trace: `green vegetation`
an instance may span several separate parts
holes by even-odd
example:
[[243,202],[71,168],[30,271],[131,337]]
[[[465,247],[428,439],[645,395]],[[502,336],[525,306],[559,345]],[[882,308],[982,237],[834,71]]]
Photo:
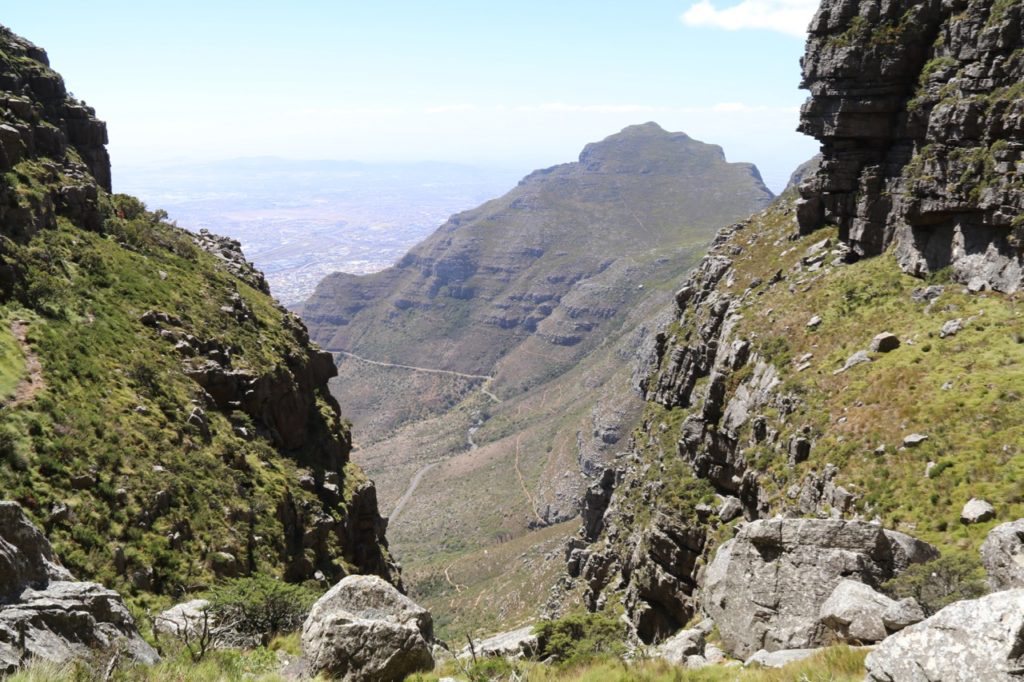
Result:
[[810,658],[778,669],[742,668],[714,666],[692,671],[660,661],[645,661],[641,659],[628,663],[612,657],[604,657],[570,666],[551,666],[529,663],[502,664],[494,676],[481,678],[466,675],[460,667],[454,664],[447,664],[433,673],[416,674],[407,678],[405,682],[436,682],[445,676],[455,676],[475,682],[505,682],[512,679],[513,672],[522,682],[860,682],[864,676],[864,659],[868,651],[841,646],[824,649]]
[[295,631],[301,626],[313,604],[322,595],[320,590],[284,582],[265,575],[228,580],[214,587],[208,595],[210,604],[209,611],[217,623],[231,623],[232,628],[241,634],[269,640],[275,636]]
[[[816,437],[809,461],[790,468],[786,452],[752,445],[741,454],[766,474],[761,480],[781,504],[788,486],[827,464],[837,464],[843,472],[837,482],[858,496],[857,509],[954,552],[975,551],[992,524],[960,525],[959,510],[971,496],[995,500],[1002,520],[1024,515],[1024,464],[1019,456],[1024,438],[1024,403],[1019,398],[1024,355],[1020,342],[1020,297],[989,293],[973,295],[948,282],[948,271],[933,274],[931,283],[947,282],[939,306],[912,302],[911,291],[928,283],[901,273],[889,254],[840,267],[822,277],[807,277],[795,296],[784,285],[772,288],[743,309],[736,334],[752,340],[754,352],[777,366],[787,392],[799,397],[797,411],[783,420],[771,409],[764,410],[771,426],[780,430],[779,442],[785,443],[800,429],[808,426]],[[737,295],[755,277],[767,281],[778,269],[789,274],[811,244],[836,235],[833,228],[822,230],[793,242],[785,241],[791,229],[784,202],[760,215],[751,228],[738,234],[753,241],[735,261],[735,285],[723,289]],[[885,331],[897,334],[904,344],[889,354],[872,354],[872,362],[838,375],[832,374],[857,350],[867,349],[874,334]],[[965,319],[965,329],[953,337],[939,338],[938,328],[954,317]],[[930,437],[918,448],[900,449],[903,437],[916,430]],[[811,353],[811,369],[798,372],[792,360]],[[804,326],[813,314],[824,320],[814,331]],[[739,442],[750,442],[749,423],[740,430]],[[678,436],[676,426],[669,424],[666,446]],[[674,422],[679,423],[691,410],[681,410]],[[879,445],[886,445],[885,455],[874,454]],[[926,477],[927,462],[937,462]]]
[[26,371],[26,363],[24,355],[12,330],[10,320],[0,320],[0,402],[8,400],[12,398],[19,384],[24,380]]
[[926,616],[930,616],[954,601],[977,598],[987,593],[984,570],[976,554],[972,553],[950,553],[928,563],[911,565],[904,573],[883,585],[883,589],[891,596],[898,599],[912,597],[920,604]]
[[[322,394],[310,423],[309,445],[284,455],[267,434],[255,434],[252,421],[240,412],[225,414],[206,405],[208,432],[187,420],[195,407],[206,403],[199,386],[183,372],[182,360],[169,342],[139,320],[147,310],[163,311],[180,318],[187,332],[232,350],[232,367],[260,374],[280,372],[288,357],[304,357],[305,347],[294,320],[267,296],[234,278],[182,230],[167,224],[133,197],[103,197],[104,232],[84,231],[63,218],[23,243],[4,238],[5,261],[17,264],[24,276],[0,311],[0,386],[7,395],[24,376],[27,353],[38,360],[42,376],[34,396],[6,410],[0,430],[0,482],[7,498],[19,501],[49,535],[63,563],[76,575],[105,583],[145,606],[159,606],[212,583],[211,558],[215,552],[229,552],[257,573],[279,574],[283,529],[274,512],[286,491],[316,504],[316,497],[294,486],[302,466],[321,466],[323,444],[334,441],[343,452],[345,436]],[[37,162],[23,162],[13,174],[16,190],[38,192],[41,175]],[[252,321],[241,323],[224,311],[236,293],[252,313]],[[24,320],[26,344],[20,349],[9,328],[11,319]],[[347,468],[346,494],[361,474]],[[49,516],[60,505],[68,506],[65,515]],[[119,568],[113,558],[120,552],[125,560]]]
[[165,659],[155,666],[131,665],[116,661],[110,671],[110,677],[105,676],[112,660],[103,657],[64,664],[37,663],[5,679],[11,682],[224,682],[239,680],[258,682],[285,682],[288,678],[279,673],[281,665],[275,649],[262,647],[251,650],[239,650],[231,649],[211,651],[202,661],[196,662],[190,657],[184,646],[166,653]]
[[571,614],[554,621],[544,621],[535,628],[539,643],[539,659],[545,660],[550,658],[566,667],[573,667],[600,657],[621,656],[625,651],[626,627],[618,617],[597,613]]

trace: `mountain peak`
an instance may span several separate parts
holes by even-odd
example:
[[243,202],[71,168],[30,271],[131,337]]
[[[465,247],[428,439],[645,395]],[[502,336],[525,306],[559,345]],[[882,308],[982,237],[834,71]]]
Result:
[[693,139],[684,133],[667,131],[654,121],[630,126],[598,142],[588,144],[581,152],[579,162],[584,170],[626,173],[647,173],[676,168],[678,164],[696,161],[702,164],[724,159],[724,155],[720,147],[703,143]]

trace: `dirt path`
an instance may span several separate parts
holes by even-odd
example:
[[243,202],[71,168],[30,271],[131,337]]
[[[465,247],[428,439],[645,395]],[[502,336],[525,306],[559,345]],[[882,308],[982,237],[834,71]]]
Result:
[[38,393],[45,389],[46,385],[42,372],[42,368],[37,356],[27,340],[28,324],[21,320],[14,320],[11,324],[11,331],[19,344],[25,359],[27,376],[20,381],[13,396],[7,404],[8,407],[13,407],[33,400]]
[[447,582],[455,589],[457,594],[460,594],[466,586],[458,584],[452,579],[450,574],[450,570],[454,564],[452,564],[444,569],[444,575]]
[[338,354],[352,358],[365,363],[379,366],[404,369],[428,373],[448,375],[470,379],[485,380],[493,380],[492,376],[470,374],[455,371],[398,364],[379,361],[368,359],[346,351],[332,351]]
[[520,436],[517,436],[515,446],[515,457],[514,466],[521,488],[529,503],[535,517],[538,522],[542,527],[548,525],[540,515],[533,497],[530,493],[526,484],[520,468]]
[[449,375],[472,380],[483,380],[480,390],[485,395],[496,403],[503,402],[496,395],[489,391],[487,387],[494,379],[492,376],[471,374],[448,370],[429,368],[372,360],[347,351],[332,351],[333,353],[354,359],[361,362],[378,366],[408,370],[434,374]]
[[419,469],[410,481],[409,485],[389,515],[389,522],[394,522],[400,513],[410,500],[412,496],[425,474],[441,462],[432,462]]

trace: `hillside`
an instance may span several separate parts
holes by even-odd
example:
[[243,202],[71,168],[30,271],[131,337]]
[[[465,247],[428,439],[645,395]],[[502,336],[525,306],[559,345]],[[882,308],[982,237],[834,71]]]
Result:
[[[720,603],[709,601],[710,561],[720,546],[752,521],[777,516],[869,520],[931,542],[945,555],[978,567],[977,549],[994,525],[1022,517],[1024,341],[1020,291],[1021,156],[1024,146],[1019,87],[1023,74],[1024,14],[1019,4],[981,1],[861,3],[826,0],[813,21],[803,68],[811,99],[803,108],[801,127],[822,140],[821,166],[767,209],[719,234],[710,252],[677,291],[672,322],[662,327],[640,386],[647,401],[641,426],[632,435],[630,453],[586,496],[583,531],[570,543],[566,604],[624,611],[644,641],[664,638],[699,613],[718,615]],[[995,515],[976,518],[962,509],[974,497],[992,503]]]
[[[358,438],[357,457],[380,485],[383,508],[390,511],[389,535],[407,570],[411,592],[440,614],[467,627],[474,621],[499,624],[488,603],[498,611],[519,603],[516,613],[534,611],[558,569],[550,558],[528,576],[503,576],[505,550],[525,551],[528,541],[498,547],[534,528],[564,523],[575,516],[581,483],[599,472],[639,413],[640,402],[629,388],[632,370],[627,360],[648,335],[642,322],[663,307],[673,281],[680,277],[715,227],[748,214],[771,198],[751,165],[726,163],[720,149],[645,123],[585,147],[578,162],[532,173],[505,196],[456,216],[388,271],[362,277],[336,275],[324,281],[301,312],[315,338],[338,354],[340,375],[333,385]],[[527,587],[527,594],[492,588],[490,580]],[[567,524],[544,537],[563,537],[574,529]]]
[[[351,353],[376,361],[493,377],[498,397],[515,395],[570,368],[598,344],[642,292],[637,287],[662,273],[669,261],[705,242],[712,230],[765,204],[771,196],[751,165],[727,163],[720,149],[665,130],[652,123],[630,128],[585,148],[577,161],[532,173],[508,194],[453,217],[391,268],[365,277],[339,273],[325,279],[300,311],[314,339],[330,351]],[[354,395],[340,396],[345,414],[358,426],[359,442],[372,442],[408,420],[444,410],[461,391],[433,378],[413,378],[413,385],[364,386]],[[343,361],[338,384],[362,384],[366,367]],[[512,360],[513,349],[519,358],[532,354],[546,361]]]
[[263,276],[244,260],[236,242],[209,234],[191,235],[127,195],[113,194],[105,126],[90,107],[70,96],[42,50],[0,27],[0,226],[0,400],[0,483],[5,499],[19,502],[50,539],[61,562],[78,576],[104,582],[144,605],[160,604],[211,584],[217,578],[259,573],[283,575],[290,580],[331,579],[350,572],[369,572],[399,580],[387,550],[373,486],[349,459],[350,438],[326,383],[336,373],[330,356],[311,345],[302,322],[273,302]]

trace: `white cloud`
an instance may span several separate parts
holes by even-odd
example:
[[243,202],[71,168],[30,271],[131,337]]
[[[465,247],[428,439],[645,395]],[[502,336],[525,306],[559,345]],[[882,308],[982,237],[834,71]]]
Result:
[[808,26],[819,4],[819,0],[743,0],[737,4],[719,9],[712,4],[711,0],[701,0],[689,8],[681,17],[682,22],[688,26],[701,27],[714,27],[728,30],[755,29],[771,30],[798,37],[806,37]]

